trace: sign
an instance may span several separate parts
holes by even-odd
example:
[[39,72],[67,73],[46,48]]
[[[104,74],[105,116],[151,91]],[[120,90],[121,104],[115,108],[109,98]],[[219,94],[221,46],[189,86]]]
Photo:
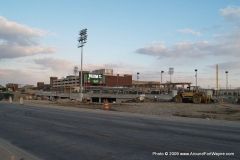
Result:
[[92,85],[97,85],[102,83],[103,76],[99,74],[88,74],[87,82],[91,84]]

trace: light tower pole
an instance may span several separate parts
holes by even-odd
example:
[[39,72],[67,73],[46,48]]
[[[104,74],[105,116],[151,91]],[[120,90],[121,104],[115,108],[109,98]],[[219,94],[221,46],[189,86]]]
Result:
[[76,66],[74,66],[74,70],[75,80],[75,86],[77,89],[77,79],[78,67]]
[[82,102],[83,98],[83,66],[82,68],[83,64],[83,47],[87,40],[87,30],[86,28],[81,30],[80,31],[79,36],[80,36],[78,40],[79,43],[78,48],[81,48],[81,68],[80,83],[80,102]]
[[170,83],[172,83],[172,76],[174,72],[174,68],[170,67],[168,73],[170,76]]
[[161,85],[162,83],[162,76],[164,72],[165,71],[161,71]]
[[197,75],[197,71],[199,70],[195,69],[195,78],[196,90],[197,90],[198,83],[196,82],[198,82],[197,77],[198,79]]
[[228,89],[228,71],[225,71],[226,75],[226,89]]

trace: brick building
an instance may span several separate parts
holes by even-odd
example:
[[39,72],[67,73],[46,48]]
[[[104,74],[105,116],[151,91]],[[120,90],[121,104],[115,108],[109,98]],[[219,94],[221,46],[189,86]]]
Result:
[[125,74],[122,76],[121,77],[118,73],[117,75],[105,75],[104,77],[103,84],[104,82],[105,86],[114,87],[131,87],[132,85],[132,75],[129,75]]

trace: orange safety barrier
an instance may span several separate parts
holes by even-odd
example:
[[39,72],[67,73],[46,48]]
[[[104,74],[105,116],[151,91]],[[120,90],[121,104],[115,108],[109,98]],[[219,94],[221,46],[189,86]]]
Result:
[[111,108],[110,103],[109,105],[108,100],[104,100],[103,106],[103,110],[110,110]]

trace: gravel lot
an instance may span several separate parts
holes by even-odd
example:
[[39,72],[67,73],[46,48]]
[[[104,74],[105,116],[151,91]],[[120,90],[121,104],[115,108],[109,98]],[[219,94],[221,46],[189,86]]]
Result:
[[[116,111],[134,113],[144,114],[151,115],[157,115],[167,117],[175,116],[184,117],[196,118],[211,119],[229,120],[234,121],[239,121],[240,119],[240,105],[232,104],[221,103],[205,104],[180,103],[169,102],[160,102],[156,103],[128,103],[114,104],[110,104],[111,106],[111,110]],[[98,109],[102,109],[103,105],[101,104],[80,104],[77,102],[72,102],[65,100],[54,102],[43,100],[32,100],[30,101],[25,101],[26,104],[36,105],[38,104],[47,105],[45,106],[51,105],[55,106],[58,105],[68,107],[68,106],[81,108]]]

